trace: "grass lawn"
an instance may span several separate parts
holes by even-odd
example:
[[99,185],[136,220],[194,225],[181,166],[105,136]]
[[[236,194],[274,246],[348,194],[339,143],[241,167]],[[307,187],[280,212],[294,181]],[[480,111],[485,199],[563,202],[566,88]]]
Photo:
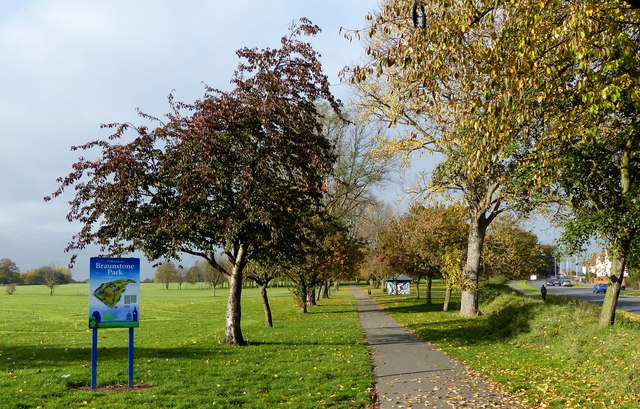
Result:
[[463,318],[458,315],[459,304],[453,306],[452,311],[442,313],[443,289],[439,283],[434,286],[434,304],[426,305],[423,293],[420,300],[413,296],[392,296],[376,292],[373,296],[394,318],[428,341],[509,389],[533,407],[568,408],[638,408],[640,399],[640,323],[621,320],[611,328],[599,329],[597,325],[598,306],[553,297],[546,303],[515,294],[504,286],[492,285],[486,286],[481,295],[482,317]]
[[[91,333],[88,329],[88,284],[73,284],[56,287],[54,296],[49,296],[46,286],[20,286],[12,296],[0,291],[0,407],[5,408],[189,408],[264,408],[279,407],[302,408],[366,408],[370,403],[373,377],[351,290],[344,288],[303,316],[297,312],[291,293],[286,288],[270,289],[275,328],[264,327],[262,307],[257,290],[245,288],[243,298],[243,333],[251,345],[244,347],[222,345],[227,291],[220,290],[214,298],[209,290],[194,288],[162,290],[159,284],[141,284],[140,328],[135,329],[135,383],[150,387],[121,392],[81,390],[90,384]],[[127,384],[127,329],[100,329],[99,337],[98,386]]]

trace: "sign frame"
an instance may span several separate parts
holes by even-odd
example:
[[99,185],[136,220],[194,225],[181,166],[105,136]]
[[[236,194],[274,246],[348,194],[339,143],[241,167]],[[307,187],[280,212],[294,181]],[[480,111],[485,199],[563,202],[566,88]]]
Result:
[[140,308],[139,304],[140,280],[140,258],[133,258],[91,257],[90,262],[89,299],[89,328],[130,328],[139,327]]

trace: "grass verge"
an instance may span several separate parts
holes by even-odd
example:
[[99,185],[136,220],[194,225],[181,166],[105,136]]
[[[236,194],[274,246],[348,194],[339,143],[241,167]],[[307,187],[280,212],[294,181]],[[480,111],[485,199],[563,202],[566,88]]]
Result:
[[423,295],[420,300],[412,296],[393,296],[376,293],[375,298],[394,318],[426,340],[436,345],[447,353],[506,387],[533,407],[570,408],[611,408],[626,409],[637,408],[640,394],[640,324],[623,319],[612,328],[599,329],[597,323],[599,307],[585,302],[577,302],[558,297],[549,297],[546,303],[517,294],[504,285],[485,282],[481,294],[481,317],[461,318],[456,311],[442,312],[441,287],[434,294],[434,304],[426,305]]
[[[264,327],[262,308],[257,290],[245,289],[243,297],[243,331],[251,346],[235,347],[220,344],[224,331],[226,292],[220,291],[212,298],[209,291],[195,288],[163,290],[157,285],[143,284],[141,290],[141,327],[135,331],[135,383],[151,387],[119,392],[81,390],[90,384],[91,334],[88,330],[87,284],[58,286],[54,296],[50,297],[45,286],[23,286],[12,295],[0,294],[0,385],[1,407],[9,409],[43,408],[50,409],[78,407],[101,408],[270,408],[275,406],[297,408],[364,408],[370,406],[373,377],[353,297],[346,289],[333,294],[331,300],[324,300],[307,315],[299,314],[288,289],[270,289],[275,328]],[[127,329],[101,329],[99,335],[98,387],[127,383]]]

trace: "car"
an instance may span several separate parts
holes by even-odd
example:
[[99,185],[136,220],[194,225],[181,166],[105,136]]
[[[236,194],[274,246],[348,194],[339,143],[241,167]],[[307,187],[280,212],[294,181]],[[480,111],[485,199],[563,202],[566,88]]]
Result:
[[547,279],[546,284],[548,286],[553,286],[560,285],[560,280],[555,277],[551,277]]
[[594,293],[606,293],[608,286],[608,284],[604,283],[598,283],[594,285],[592,291]]
[[573,285],[570,280],[566,279],[564,279],[560,281],[559,285],[563,287],[572,287]]

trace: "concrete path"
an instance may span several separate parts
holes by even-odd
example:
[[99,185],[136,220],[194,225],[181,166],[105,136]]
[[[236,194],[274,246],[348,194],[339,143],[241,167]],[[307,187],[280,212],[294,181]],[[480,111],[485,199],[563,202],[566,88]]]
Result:
[[516,400],[502,392],[499,387],[464,366],[407,330],[386,314],[376,302],[353,285],[352,288],[357,302],[360,320],[370,352],[376,378],[376,389],[378,396],[380,409],[395,408],[445,408],[449,409],[468,408],[524,408]]

